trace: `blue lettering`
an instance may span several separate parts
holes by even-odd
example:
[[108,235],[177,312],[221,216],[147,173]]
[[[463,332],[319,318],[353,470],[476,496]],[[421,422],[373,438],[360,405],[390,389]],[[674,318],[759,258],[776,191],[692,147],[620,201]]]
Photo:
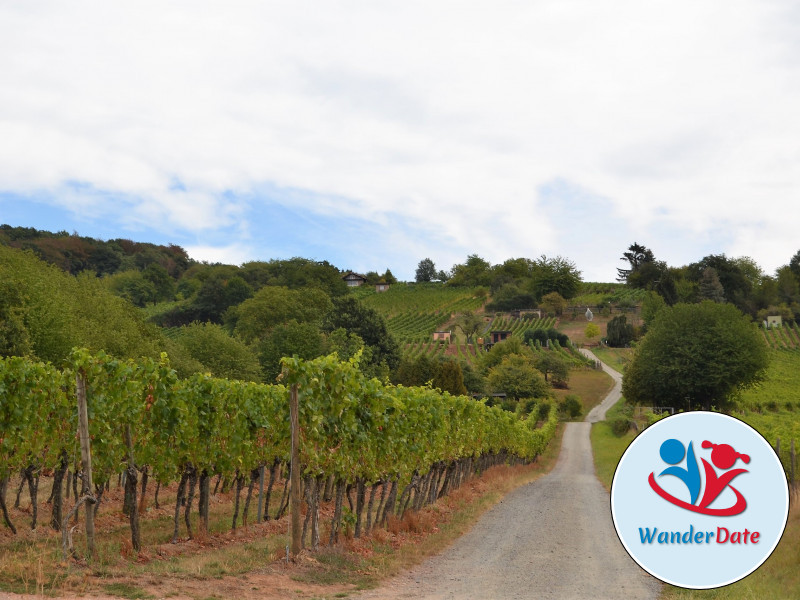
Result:
[[657,527],[653,529],[652,534],[649,528],[645,528],[644,533],[641,527],[639,529],[641,539],[641,543],[652,543],[655,537],[657,531]]

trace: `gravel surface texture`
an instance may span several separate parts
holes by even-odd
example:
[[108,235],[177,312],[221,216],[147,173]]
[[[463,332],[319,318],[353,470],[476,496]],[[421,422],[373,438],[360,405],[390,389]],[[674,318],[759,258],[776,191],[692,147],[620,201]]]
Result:
[[614,531],[611,519],[608,494],[595,476],[589,436],[591,423],[604,419],[605,411],[620,398],[621,376],[607,367],[603,367],[615,380],[615,386],[601,405],[592,410],[584,423],[567,423],[557,464],[550,474],[509,494],[446,552],[387,582],[383,587],[355,596],[363,600],[420,598],[433,599],[472,599],[591,598],[596,600],[609,598],[654,599],[660,594],[660,583],[639,568],[624,550]]

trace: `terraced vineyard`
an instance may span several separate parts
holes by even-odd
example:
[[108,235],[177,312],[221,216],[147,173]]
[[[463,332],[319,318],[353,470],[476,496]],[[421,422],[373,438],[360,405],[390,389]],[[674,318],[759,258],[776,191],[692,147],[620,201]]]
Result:
[[552,317],[540,319],[518,319],[513,317],[503,316],[496,316],[487,327],[486,331],[510,331],[516,336],[523,336],[526,331],[555,328],[557,321],[557,317]]
[[800,350],[800,327],[795,324],[786,324],[781,327],[766,329],[762,331],[767,342],[772,349],[781,349]]
[[479,287],[463,288],[445,286],[441,284],[400,284],[393,285],[385,292],[377,293],[372,289],[365,287],[352,292],[367,305],[380,313],[386,318],[389,331],[401,343],[430,341],[432,334],[457,315],[468,311],[479,312],[488,298],[488,289]]

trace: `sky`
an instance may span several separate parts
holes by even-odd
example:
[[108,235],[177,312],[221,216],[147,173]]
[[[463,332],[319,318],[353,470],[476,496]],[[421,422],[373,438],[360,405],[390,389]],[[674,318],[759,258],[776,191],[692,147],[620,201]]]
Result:
[[359,272],[391,270],[400,279],[413,280],[418,261],[429,257],[443,270],[475,253],[494,264],[516,257],[562,256],[573,261],[586,281],[614,281],[623,251],[634,241],[648,246],[658,259],[679,267],[711,254],[751,257],[770,275],[800,248],[800,2],[774,0],[615,0],[305,1],[61,2],[0,0],[0,223],[96,237],[179,244],[195,259],[231,263],[303,256]]

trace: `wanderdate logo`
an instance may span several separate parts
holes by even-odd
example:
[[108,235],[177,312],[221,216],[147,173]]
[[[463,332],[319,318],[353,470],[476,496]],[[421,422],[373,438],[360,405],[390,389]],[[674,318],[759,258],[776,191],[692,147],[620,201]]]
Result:
[[[648,478],[649,485],[657,494],[670,503],[690,511],[708,515],[721,516],[730,516],[742,513],[747,507],[746,499],[731,483],[733,479],[749,471],[743,468],[731,469],[738,460],[749,463],[750,459],[749,455],[737,452],[730,444],[715,444],[705,439],[700,446],[704,449],[712,449],[710,455],[711,463],[702,457],[703,473],[699,469],[692,442],[688,443],[688,451],[681,441],[672,438],[661,443],[660,455],[664,462],[671,465],[660,473],[659,478],[668,475],[676,477],[686,486],[690,499],[689,503],[666,492],[656,481],[655,473],[651,472]],[[710,506],[728,488],[735,494],[736,502],[728,507],[711,508]],[[705,489],[701,498],[700,494],[701,488]],[[678,466],[685,460],[685,466]]]
[[611,512],[617,535],[628,553],[643,569],[665,582],[685,588],[704,589],[724,586],[745,577],[759,567],[777,546],[788,519],[789,497],[787,481],[779,459],[767,441],[751,427],[730,416],[703,410],[666,417],[645,430],[631,443],[618,464],[611,489]]

